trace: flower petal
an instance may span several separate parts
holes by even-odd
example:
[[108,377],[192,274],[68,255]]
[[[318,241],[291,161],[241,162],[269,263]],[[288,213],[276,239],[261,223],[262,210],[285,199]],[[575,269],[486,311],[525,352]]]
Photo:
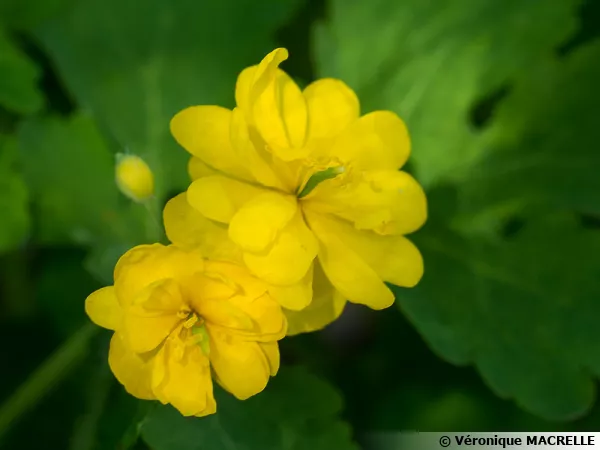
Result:
[[108,360],[110,368],[117,379],[124,387],[127,392],[137,398],[147,400],[153,400],[157,398],[152,391],[151,384],[152,371],[154,366],[154,359],[149,355],[140,355],[132,351],[126,344],[123,337],[119,332],[113,334],[110,343],[110,347]]
[[422,256],[416,246],[403,236],[383,236],[367,231],[357,230],[346,222],[332,218],[320,218],[321,223],[327,227],[328,232],[340,237],[346,246],[376,272],[382,280],[403,287],[414,287],[422,277],[424,269]]
[[263,251],[275,241],[279,232],[286,226],[296,213],[297,209],[297,202],[294,197],[272,192],[266,192],[245,203],[231,219],[229,227],[229,236],[233,242],[240,246],[243,250],[256,253]]
[[246,111],[250,120],[250,124],[256,126],[262,137],[271,148],[281,157],[298,157],[291,151],[286,152],[280,151],[285,149],[302,148],[305,142],[307,125],[307,106],[301,91],[294,81],[284,72],[278,68],[279,64],[288,58],[288,53],[286,49],[281,48],[275,50],[266,56],[259,65],[246,69],[240,74],[236,87],[236,100],[239,107]]
[[267,191],[253,186],[227,177],[217,175],[202,178],[195,180],[189,187],[187,193],[187,199],[190,205],[202,214],[209,219],[224,223],[228,223],[238,210],[248,201],[258,195]]
[[372,230],[380,234],[408,234],[420,228],[424,223],[427,217],[427,203],[424,191],[414,178],[404,171],[367,171],[345,185],[341,190],[335,183],[323,182],[315,188],[311,196],[303,200],[304,207],[315,212],[332,214],[352,222],[359,229]]
[[114,286],[110,286],[99,289],[88,296],[85,302],[85,309],[86,313],[94,323],[106,329],[115,330],[120,326],[122,318],[122,310],[116,296]]
[[217,106],[194,106],[185,109],[176,114],[171,121],[170,126],[173,135],[177,142],[191,154],[199,158],[210,167],[227,174],[240,178],[249,178],[249,173],[236,157],[230,142],[230,132],[231,110]]
[[288,323],[288,336],[320,330],[334,321],[341,315],[346,304],[346,301],[341,294],[337,292],[325,275],[319,262],[315,263],[314,276],[312,287],[314,293],[311,303],[305,308],[299,311],[295,311],[288,309],[284,310]]
[[261,349],[266,357],[269,363],[270,371],[270,376],[275,376],[279,370],[280,364],[280,356],[278,344],[277,342],[260,342],[259,345]]
[[243,257],[244,261],[250,270],[258,277],[270,284],[279,285],[288,285],[297,283],[305,276],[318,252],[318,244],[312,232],[308,228],[304,222],[299,209],[295,217],[281,231],[272,246],[265,253],[256,253],[244,252]]
[[256,340],[265,341],[282,339],[286,332],[286,321],[279,305],[267,292],[267,287],[265,283],[250,275],[248,271],[243,267],[227,263],[210,261],[207,265],[207,273],[220,274],[233,282],[238,291],[233,296],[216,300],[210,300],[210,295],[197,295],[196,291],[191,297],[194,308],[207,322],[211,326],[216,326],[227,329],[233,333]]
[[290,285],[281,286],[269,285],[269,292],[273,298],[275,300],[284,308],[297,311],[305,308],[312,303],[313,291],[313,266],[312,264],[304,277],[300,282]]
[[163,211],[163,221],[167,237],[174,244],[182,248],[197,249],[204,256],[209,259],[213,259],[236,262],[242,262],[241,253],[236,245],[229,239],[227,228],[223,225],[208,219],[189,205],[185,192],[168,201]]
[[115,270],[115,291],[122,307],[128,306],[139,293],[156,281],[171,278],[175,280],[182,280],[197,272],[202,271],[204,266],[202,255],[197,250],[185,250],[181,248],[172,246],[164,246],[159,244],[137,246],[125,253],[118,261]]
[[188,173],[192,181],[196,180],[196,179],[213,175],[217,175],[219,173],[208,165],[198,157],[193,156],[189,159],[188,166]]
[[178,322],[182,322],[182,318],[178,316],[178,312],[185,306],[182,295],[177,282],[172,279],[158,280],[149,286],[136,297],[126,311],[122,329],[128,345],[135,352],[142,353],[154,350],[174,329]]
[[346,84],[341,81],[336,79],[327,78],[318,80],[310,84],[304,89],[303,94],[307,102],[309,121],[309,129],[308,131],[309,141],[328,139],[336,137],[351,124],[358,119],[360,111],[359,101],[356,95]]
[[254,65],[246,68],[238,75],[235,88],[235,98],[237,106],[243,111],[250,115],[251,109],[251,93],[255,78],[256,72],[258,68],[258,65]]
[[340,237],[348,249],[368,265],[384,281],[403,287],[414,287],[422,277],[424,269],[422,256],[414,244],[402,236],[382,236],[373,232],[357,230],[346,222],[333,218],[322,216],[317,220],[320,226],[326,228],[328,233]]
[[230,135],[231,142],[234,152],[238,158],[246,164],[249,171],[255,180],[261,185],[278,189],[284,190],[285,186],[280,177],[268,162],[273,160],[273,155],[264,149],[265,145],[263,140],[256,135],[255,130],[252,135],[244,113],[241,108],[235,108],[232,112]]
[[251,299],[255,299],[263,295],[267,290],[267,285],[261,280],[252,275],[247,268],[242,265],[234,264],[228,262],[211,260],[205,262],[205,273],[214,276],[221,276],[227,283],[235,285],[237,294],[246,296]]
[[369,265],[346,244],[347,235],[339,233],[339,229],[333,227],[335,219],[320,215],[307,213],[306,216],[310,226],[320,243],[319,260],[327,277],[336,289],[348,300],[354,303],[364,304],[374,309],[383,309],[389,307],[394,301],[394,296],[373,268]]
[[209,360],[198,345],[189,345],[174,336],[169,338],[156,356],[156,366],[153,372],[152,383],[153,390],[157,398],[164,404],[171,403],[183,416],[205,416],[216,412],[216,404],[214,400]]
[[262,391],[266,386],[271,373],[270,362],[258,343],[244,340],[234,335],[212,327],[207,327],[210,337],[210,361],[220,385],[239,399],[244,400]]
[[331,156],[336,157],[348,164],[361,170],[395,170],[400,168],[408,159],[410,152],[410,139],[404,122],[395,114],[389,111],[376,111],[365,115],[356,121],[341,134],[331,149]]

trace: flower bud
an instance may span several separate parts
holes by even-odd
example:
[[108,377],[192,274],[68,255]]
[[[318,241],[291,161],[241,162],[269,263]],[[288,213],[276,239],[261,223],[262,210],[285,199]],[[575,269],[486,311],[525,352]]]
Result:
[[154,192],[154,179],[152,171],[143,159],[135,155],[127,155],[119,154],[117,157],[117,162],[115,170],[116,183],[122,193],[131,199],[137,202],[141,202],[152,196]]

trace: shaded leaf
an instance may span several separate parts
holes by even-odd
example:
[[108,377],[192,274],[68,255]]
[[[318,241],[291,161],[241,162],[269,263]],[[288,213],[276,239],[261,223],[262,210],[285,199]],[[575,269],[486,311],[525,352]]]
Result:
[[[26,29],[36,25],[59,11],[61,6],[67,2],[64,0],[28,0],[25,2],[18,0],[2,0],[0,3],[0,26],[12,29]],[[72,2],[77,0],[68,0]]]
[[28,207],[29,193],[21,174],[18,170],[17,163],[16,140],[12,137],[6,137],[0,136],[0,211],[2,211],[2,217],[0,221],[0,253],[13,249],[22,244],[29,233],[30,227],[30,216]]
[[35,64],[17,47],[4,30],[0,26],[0,105],[12,111],[22,114],[31,114],[39,110],[43,104],[43,96],[37,85],[40,73]]
[[184,190],[189,182],[185,166],[189,155],[176,145],[169,132],[169,121],[176,112],[191,105],[204,104],[232,105],[236,75],[245,67],[256,63],[273,48],[272,34],[290,15],[297,1],[270,0],[257,7],[255,2],[231,0],[216,2],[180,1],[175,3],[153,0],[143,3],[114,0],[81,0],[59,18],[43,26],[38,35],[56,63],[67,86],[82,105],[89,108],[118,145],[144,158],[155,174],[157,193],[162,201],[172,192]]
[[138,400],[126,392],[115,380],[112,387],[108,398],[99,420],[97,432],[96,447],[97,450],[126,450],[132,448],[138,439],[140,431],[140,426],[151,404],[150,402]]
[[84,301],[89,294],[100,287],[97,282],[90,274],[86,272],[82,264],[85,252],[79,249],[59,247],[45,250],[39,253],[37,261],[41,268],[38,276],[35,280],[36,299],[43,315],[48,322],[53,325],[60,335],[66,338],[75,333],[80,327],[89,322],[84,310]]
[[391,109],[406,120],[412,137],[414,153],[412,158],[420,181],[429,186],[442,179],[452,177],[455,171],[468,169],[479,154],[478,133],[468,122],[469,111],[477,100],[535,65],[568,37],[575,27],[574,13],[579,0],[559,0],[549,3],[537,0],[479,1],[460,0],[450,2],[377,0],[372,2],[331,0],[331,20],[316,30],[316,50],[319,75],[341,78],[356,90],[363,103],[363,110]]
[[531,221],[510,240],[500,243],[464,238],[432,223],[414,239],[424,255],[426,270],[422,281],[415,289],[397,291],[400,306],[431,346],[440,356],[457,365],[474,364],[492,390],[502,398],[511,398],[527,410],[549,419],[566,419],[581,416],[591,405],[596,394],[592,375],[600,375],[600,360],[596,348],[600,335],[595,319],[600,313],[598,301],[600,294],[596,273],[600,263],[600,233],[581,230],[574,217],[555,215],[539,216]]
[[[58,244],[65,242],[75,242],[94,249],[91,255],[94,275],[100,276],[103,280],[112,280],[112,268],[103,263],[106,251],[113,255],[115,249],[126,249],[141,243],[158,241],[160,237],[155,226],[155,220],[143,205],[133,203],[119,192],[115,182],[114,167],[115,159],[90,117],[81,114],[65,120],[53,117],[28,120],[22,124],[19,134],[19,144],[24,174],[32,192],[38,227],[37,236],[41,243]],[[112,262],[115,255],[107,257]]]
[[358,449],[351,439],[349,427],[338,418],[342,405],[341,398],[328,384],[300,368],[282,368],[279,374],[271,381],[265,391],[245,401],[239,401],[221,390],[216,390],[217,414],[202,418],[186,418],[171,407],[158,406],[147,418],[142,425],[142,438],[155,450],[229,450],[233,448],[243,450],[299,450]]

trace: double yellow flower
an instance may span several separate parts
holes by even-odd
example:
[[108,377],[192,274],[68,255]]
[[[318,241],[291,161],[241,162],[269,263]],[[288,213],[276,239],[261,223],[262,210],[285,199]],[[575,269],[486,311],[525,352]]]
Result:
[[260,64],[241,71],[236,84],[236,108],[230,110],[217,106],[194,106],[181,111],[171,121],[172,136],[192,155],[188,168],[192,181],[187,191],[170,200],[162,213],[170,246],[137,246],[121,258],[115,270],[115,286],[102,289],[89,296],[85,306],[93,321],[114,331],[109,359],[114,374],[132,395],[172,404],[184,415],[204,415],[216,412],[211,379],[242,400],[261,391],[279,366],[278,340],[287,335],[318,330],[339,317],[347,300],[377,309],[389,307],[395,299],[385,282],[407,287],[415,286],[423,275],[423,261],[417,248],[403,236],[420,228],[427,218],[425,192],[409,174],[399,171],[410,155],[410,140],[404,123],[391,111],[378,111],[360,116],[358,99],[352,90],[339,80],[321,79],[302,90],[277,66],[288,57],[286,49],[277,49],[265,57]]

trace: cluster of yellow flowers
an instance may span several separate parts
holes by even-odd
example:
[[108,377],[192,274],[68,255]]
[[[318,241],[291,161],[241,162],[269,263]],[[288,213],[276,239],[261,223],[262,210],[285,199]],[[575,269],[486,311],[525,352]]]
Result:
[[[237,107],[231,110],[217,106],[194,106],[181,111],[171,120],[171,131],[178,143],[192,155],[188,166],[192,182],[187,190],[169,201],[162,214],[170,245],[139,245],[122,256],[114,271],[114,285],[94,292],[86,301],[86,312],[96,324],[115,331],[110,345],[109,364],[116,377],[133,396],[170,403],[183,414],[201,416],[216,412],[212,379],[238,398],[245,399],[262,391],[279,369],[278,341],[287,335],[319,330],[336,319],[348,301],[379,309],[389,307],[395,298],[384,282],[406,287],[417,285],[423,273],[423,261],[417,248],[403,236],[418,229],[426,221],[426,196],[416,180],[400,169],[409,157],[410,143],[405,125],[395,113],[379,110],[360,117],[359,102],[353,91],[338,79],[320,79],[302,90],[278,65],[289,56],[285,49],[275,49],[257,65],[244,69],[238,77],[235,93]],[[131,156],[122,160],[116,176],[123,192],[136,200],[153,192],[152,174],[143,161]]]

